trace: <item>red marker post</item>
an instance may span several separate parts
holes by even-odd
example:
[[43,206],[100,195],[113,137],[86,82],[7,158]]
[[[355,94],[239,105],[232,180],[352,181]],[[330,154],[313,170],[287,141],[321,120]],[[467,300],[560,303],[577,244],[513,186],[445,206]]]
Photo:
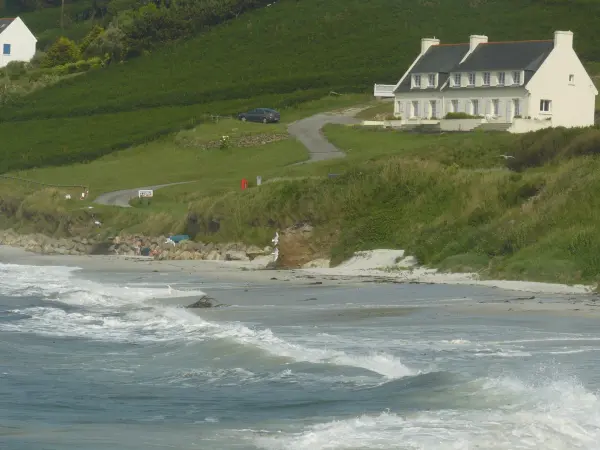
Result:
[[241,181],[241,189],[244,190],[248,188],[248,183],[247,179],[243,178]]

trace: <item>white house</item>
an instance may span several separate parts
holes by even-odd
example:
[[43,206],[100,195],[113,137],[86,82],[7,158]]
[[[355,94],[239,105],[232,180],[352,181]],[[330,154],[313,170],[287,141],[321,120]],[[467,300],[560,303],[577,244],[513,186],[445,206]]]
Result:
[[21,19],[18,17],[16,18],[0,18],[0,68],[4,67],[12,61],[30,61],[33,57],[36,51],[36,47],[37,39]]
[[[573,48],[573,33],[569,31],[555,31],[553,40],[501,42],[489,42],[487,36],[471,35],[469,43],[455,44],[442,44],[436,38],[424,38],[421,42],[421,52],[396,85],[374,85],[376,97],[394,97],[394,116],[402,118],[402,123],[439,123],[442,129],[472,129],[476,127],[504,129],[515,132],[520,132],[555,126],[573,127],[593,125],[597,90]],[[479,118],[463,120],[443,120],[450,113],[465,113]]]

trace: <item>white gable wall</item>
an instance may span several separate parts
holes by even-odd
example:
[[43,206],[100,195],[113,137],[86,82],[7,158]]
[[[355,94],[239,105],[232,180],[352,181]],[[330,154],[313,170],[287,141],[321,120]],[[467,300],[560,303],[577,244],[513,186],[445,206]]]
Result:
[[[578,57],[570,44],[572,40],[572,35],[558,34],[559,42],[526,86],[530,93],[529,108],[531,117],[541,119],[551,118],[553,126],[575,127],[580,126],[590,126],[594,124],[595,102],[595,96],[598,92]],[[540,100],[552,100],[550,112],[540,111]],[[569,81],[570,74],[574,76],[573,82]],[[564,37],[564,43],[560,40]]]
[[[30,61],[33,57],[36,51],[36,46],[37,40],[31,32],[20,18],[16,18],[0,35],[0,68],[5,66],[12,61]],[[11,48],[10,55],[4,55],[4,44],[10,44]]]

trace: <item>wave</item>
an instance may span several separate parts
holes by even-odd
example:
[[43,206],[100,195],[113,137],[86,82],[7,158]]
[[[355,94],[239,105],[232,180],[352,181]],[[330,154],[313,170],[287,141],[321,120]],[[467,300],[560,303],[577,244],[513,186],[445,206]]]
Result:
[[[103,284],[73,277],[75,269],[62,267],[48,267],[0,265],[0,269],[9,281],[4,280],[1,289],[9,295],[43,294],[45,301],[41,306],[10,310],[12,314],[20,316],[20,320],[0,321],[0,331],[32,333],[58,337],[75,337],[105,341],[128,342],[155,342],[178,341],[196,342],[211,341],[226,341],[245,348],[254,348],[273,357],[302,362],[359,368],[391,379],[404,377],[417,373],[403,364],[398,358],[388,353],[368,351],[360,353],[350,353],[341,350],[313,348],[293,343],[275,335],[270,329],[252,329],[240,323],[234,322],[219,323],[208,321],[185,309],[154,304],[147,301],[159,297],[179,297],[205,294],[201,291],[182,291],[169,287],[133,287]],[[77,306],[75,310],[60,305]]]
[[501,396],[505,401],[503,406],[498,408],[473,408],[465,410],[453,410],[447,409],[404,416],[388,411],[375,415],[365,415],[351,419],[337,420],[311,426],[299,432],[253,433],[251,438],[259,448],[274,450],[322,450],[411,448],[442,449],[468,449],[475,448],[498,449],[532,449],[543,448],[547,450],[586,449],[597,449],[600,441],[600,400],[599,395],[588,391],[575,379],[547,380],[533,384],[527,384],[516,378],[500,378],[483,381],[478,391],[472,394],[479,396]]

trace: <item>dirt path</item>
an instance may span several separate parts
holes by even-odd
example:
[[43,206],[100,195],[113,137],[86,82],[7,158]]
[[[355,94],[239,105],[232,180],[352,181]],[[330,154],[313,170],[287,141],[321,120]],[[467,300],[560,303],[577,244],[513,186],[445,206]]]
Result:
[[134,198],[138,196],[138,191],[149,189],[156,190],[164,187],[182,184],[193,183],[193,181],[189,181],[187,182],[181,182],[157,185],[136,188],[116,191],[105,193],[98,196],[94,201],[94,203],[111,206],[130,207],[129,202]]
[[309,150],[310,158],[305,163],[346,157],[345,153],[336,147],[326,139],[322,132],[322,128],[328,124],[357,124],[362,121],[353,117],[364,108],[351,108],[340,112],[332,113],[322,113],[291,123],[288,127],[288,132],[302,143]]

